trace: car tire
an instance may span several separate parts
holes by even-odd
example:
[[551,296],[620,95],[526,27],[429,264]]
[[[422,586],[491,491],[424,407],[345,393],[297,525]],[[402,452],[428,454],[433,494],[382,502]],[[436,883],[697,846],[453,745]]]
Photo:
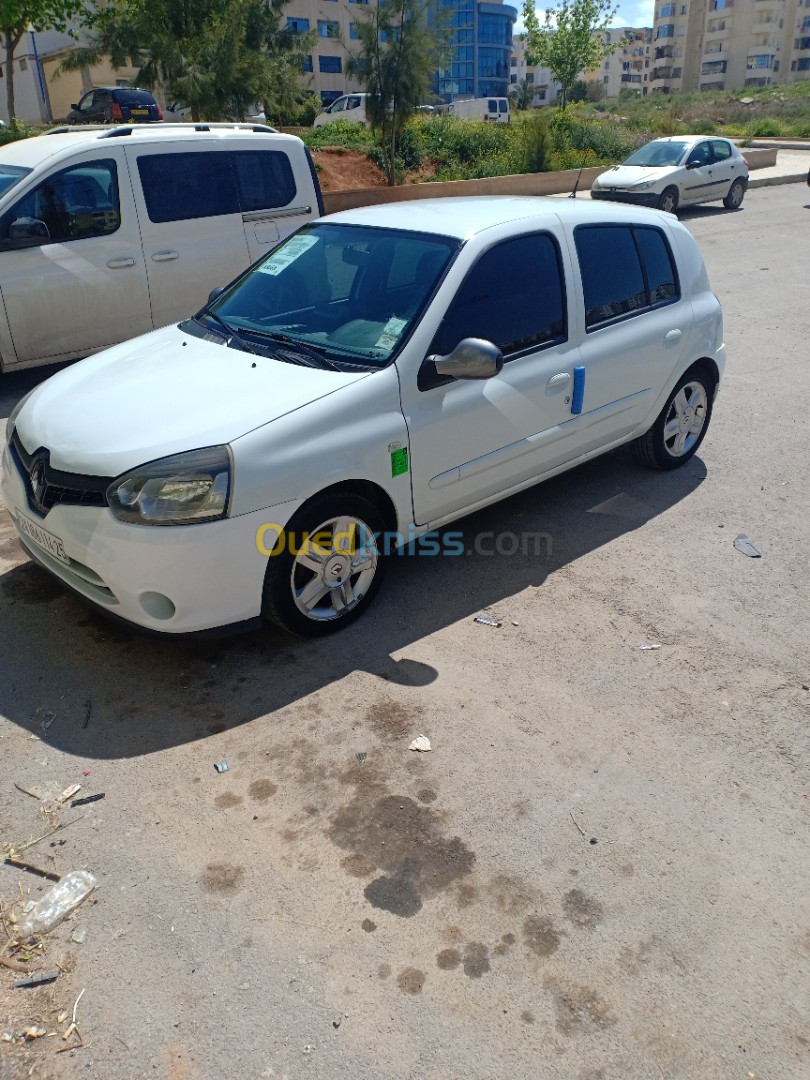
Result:
[[674,213],[678,207],[679,199],[678,189],[673,186],[669,186],[661,194],[656,205],[658,209],[670,213]]
[[316,497],[302,507],[288,523],[268,560],[262,599],[262,615],[268,622],[301,637],[320,637],[343,628],[356,620],[371,604],[380,586],[385,567],[376,539],[386,528],[383,516],[373,502],[353,492],[337,492]]
[[723,200],[724,206],[728,209],[738,209],[742,204],[745,193],[745,185],[742,180],[738,178],[731,185],[727,195]]
[[637,458],[643,465],[660,470],[671,470],[682,466],[697,452],[707,431],[711,417],[716,383],[705,367],[697,367],[687,372],[676,385],[652,427],[632,444]]

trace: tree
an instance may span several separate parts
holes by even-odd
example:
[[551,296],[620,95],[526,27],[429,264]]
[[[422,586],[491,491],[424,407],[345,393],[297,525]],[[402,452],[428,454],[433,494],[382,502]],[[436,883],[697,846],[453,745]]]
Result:
[[9,120],[14,124],[16,112],[13,63],[16,50],[26,32],[30,30],[42,32],[50,30],[66,32],[70,21],[82,8],[82,0],[0,0],[0,25],[5,51],[5,64],[7,107]]
[[67,54],[60,67],[68,71],[92,65],[107,55],[115,68],[130,64],[138,69],[138,83],[151,89],[159,88],[169,100],[175,100],[190,108],[194,121],[203,117],[212,120],[241,117],[255,103],[263,104],[268,112],[279,111],[293,102],[303,61],[311,43],[309,38],[280,27],[285,0],[109,0],[89,21],[95,35],[90,45]]
[[580,79],[582,74],[592,69],[624,43],[623,39],[612,43],[607,40],[608,25],[619,9],[609,0],[560,0],[557,6],[546,10],[544,22],[540,24],[533,0],[524,0],[523,16],[525,27],[526,59],[529,64],[538,64],[549,68],[562,89],[562,109],[566,104],[571,90]]
[[370,96],[366,108],[372,130],[379,135],[383,153],[386,176],[390,187],[396,183],[396,155],[399,138],[406,124],[428,93],[431,81],[445,47],[445,32],[432,0],[380,0],[379,4],[357,21],[356,28],[360,44],[357,53],[349,58],[346,71],[354,75]]
[[535,87],[533,82],[525,78],[516,83],[514,89],[510,92],[509,96],[513,109],[526,111],[531,108],[534,99]]

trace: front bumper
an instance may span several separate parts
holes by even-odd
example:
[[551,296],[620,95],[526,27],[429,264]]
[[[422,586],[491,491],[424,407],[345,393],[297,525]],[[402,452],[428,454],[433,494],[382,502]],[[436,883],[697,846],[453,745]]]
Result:
[[656,207],[660,196],[659,192],[634,192],[607,188],[591,189],[591,199],[625,202],[652,208]]
[[[271,523],[283,528],[300,503],[294,501],[233,518],[190,526],[137,526],[118,521],[107,508],[58,504],[43,518],[37,518],[29,506],[20,473],[6,446],[3,453],[0,494],[16,526],[22,546],[33,559],[72,590],[108,614],[151,631],[174,634],[199,632],[257,619],[261,613],[261,600],[268,550],[272,548],[279,531],[267,528]],[[18,521],[22,515],[61,541],[67,565],[21,532]],[[256,543],[260,534],[265,554]]]

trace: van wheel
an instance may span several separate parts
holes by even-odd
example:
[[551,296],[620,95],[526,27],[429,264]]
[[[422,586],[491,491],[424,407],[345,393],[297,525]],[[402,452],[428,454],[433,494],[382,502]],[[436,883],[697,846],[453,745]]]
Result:
[[377,507],[365,497],[348,492],[316,497],[293,516],[269,557],[262,598],[262,613],[265,619],[288,631],[303,637],[319,637],[341,629],[357,619],[371,603],[381,583],[384,567],[375,537],[385,530],[385,522]]
[[665,212],[674,213],[677,208],[679,200],[678,190],[673,185],[666,188],[659,198],[657,204],[657,208]]
[[703,370],[698,369],[686,374],[677,385],[652,427],[632,444],[636,455],[642,464],[661,470],[670,470],[682,466],[695,454],[705,435],[711,417],[715,384]]
[[723,200],[724,206],[729,209],[738,209],[742,204],[745,192],[745,186],[741,179],[737,179],[732,184],[727,195]]

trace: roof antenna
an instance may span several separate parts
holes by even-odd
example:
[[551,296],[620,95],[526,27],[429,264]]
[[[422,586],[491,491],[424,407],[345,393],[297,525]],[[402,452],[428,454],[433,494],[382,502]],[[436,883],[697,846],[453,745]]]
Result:
[[585,151],[582,162],[575,185],[569,197],[576,199],[579,183],[580,183],[581,175],[588,157],[591,151],[589,147]]

